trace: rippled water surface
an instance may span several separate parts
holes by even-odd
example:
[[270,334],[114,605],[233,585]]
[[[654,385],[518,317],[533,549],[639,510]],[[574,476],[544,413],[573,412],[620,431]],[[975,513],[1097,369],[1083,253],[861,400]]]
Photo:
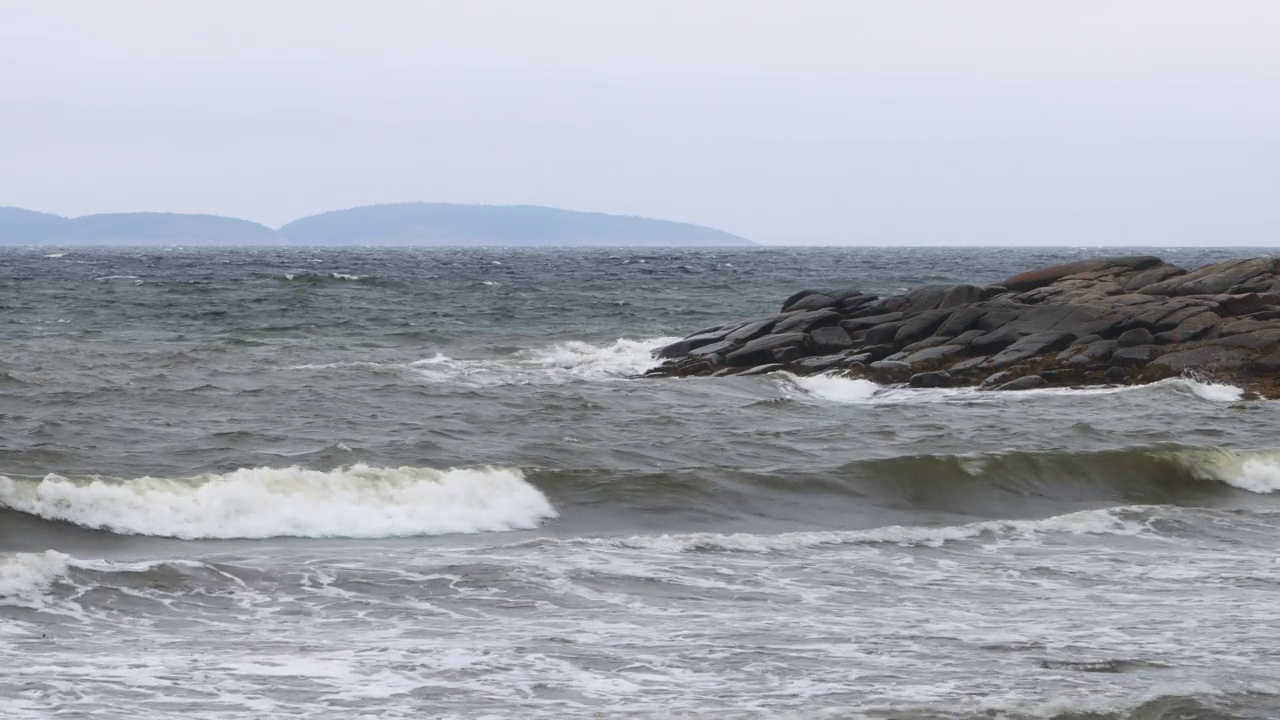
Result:
[[[923,283],[997,280],[1026,268],[1098,254],[1092,249],[406,250],[0,249],[0,717],[320,717],[1273,718],[1280,714],[1280,539],[1280,405],[1242,399],[1239,390],[1181,378],[1143,387],[989,393],[971,390],[910,390],[833,377],[638,379],[656,345],[707,326],[769,312],[799,288],[854,285],[885,294]],[[1263,251],[1167,249],[1154,252],[1187,267]]]

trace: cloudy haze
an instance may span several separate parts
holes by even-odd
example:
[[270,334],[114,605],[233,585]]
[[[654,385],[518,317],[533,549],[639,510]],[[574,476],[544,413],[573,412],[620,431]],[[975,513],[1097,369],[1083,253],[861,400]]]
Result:
[[0,6],[0,203],[67,215],[130,210],[219,213],[276,225],[313,212],[357,205],[411,200],[551,206],[656,217],[709,225],[769,244],[1178,244],[1271,245],[1280,235],[1280,4],[1260,2],[754,2],[741,0],[664,2],[173,1],[3,2]]

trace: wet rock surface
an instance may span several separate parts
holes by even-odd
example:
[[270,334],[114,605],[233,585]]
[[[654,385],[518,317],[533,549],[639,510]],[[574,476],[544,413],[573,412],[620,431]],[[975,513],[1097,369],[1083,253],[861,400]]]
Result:
[[855,288],[803,290],[786,299],[780,313],[703,329],[654,353],[665,361],[647,374],[653,376],[757,374],[780,370],[801,374],[836,372],[883,382],[909,382],[916,387],[981,386],[1004,389],[1148,382],[1187,373],[1236,384],[1267,397],[1280,397],[1280,258],[1235,259],[1187,271],[1150,255],[1094,259],[1027,271],[993,284],[927,285],[890,298],[864,294]]

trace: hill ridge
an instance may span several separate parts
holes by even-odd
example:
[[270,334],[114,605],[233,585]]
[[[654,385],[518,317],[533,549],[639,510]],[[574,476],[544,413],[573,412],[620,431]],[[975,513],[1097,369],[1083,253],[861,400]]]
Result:
[[526,204],[511,205],[422,202],[376,204],[331,210],[296,219],[276,229],[244,219],[204,213],[149,212],[104,213],[67,217],[13,207],[0,207],[0,245],[31,244],[101,245],[130,244],[347,246],[351,245],[446,246],[752,246],[752,241],[724,231],[690,223],[637,216],[573,210]]

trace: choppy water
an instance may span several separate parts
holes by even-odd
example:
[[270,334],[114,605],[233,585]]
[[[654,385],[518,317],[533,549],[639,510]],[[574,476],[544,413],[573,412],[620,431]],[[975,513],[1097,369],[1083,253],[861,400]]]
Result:
[[[856,285],[884,293],[927,282],[992,281],[1029,267],[1096,254],[1095,250],[822,249],[690,250],[68,250],[0,250],[0,594],[0,717],[221,718],[327,717],[1270,718],[1280,715],[1280,495],[1280,404],[1241,400],[1238,389],[1181,379],[1144,387],[992,394],[968,390],[907,390],[836,378],[631,379],[651,364],[649,348],[707,325],[770,311],[800,288]],[[1259,251],[1160,250],[1185,266]]]

